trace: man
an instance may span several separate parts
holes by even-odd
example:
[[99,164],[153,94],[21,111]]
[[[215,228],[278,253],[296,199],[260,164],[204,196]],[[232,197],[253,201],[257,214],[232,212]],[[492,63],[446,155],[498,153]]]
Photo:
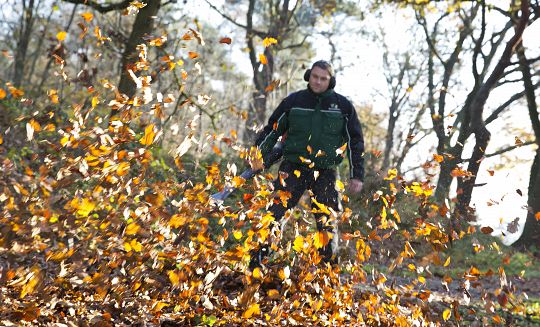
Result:
[[[268,123],[255,142],[264,157],[270,152],[277,141],[283,142],[283,161],[279,169],[279,176],[275,182],[275,189],[291,193],[285,207],[281,201],[276,201],[269,209],[277,222],[282,218],[287,210],[293,208],[306,190],[310,190],[313,210],[318,230],[327,233],[332,238],[336,222],[333,214],[338,211],[338,193],[335,188],[336,176],[335,168],[347,155],[350,165],[349,192],[356,193],[362,189],[364,172],[363,163],[364,142],[360,123],[352,103],[343,96],[334,92],[335,82],[334,70],[327,61],[316,61],[305,73],[304,80],[308,81],[307,89],[293,93],[284,99],[270,117]],[[263,246],[258,250],[251,253],[250,269],[263,265],[269,253],[269,246]],[[334,255],[333,241],[319,249],[323,262],[333,263],[337,260]]]

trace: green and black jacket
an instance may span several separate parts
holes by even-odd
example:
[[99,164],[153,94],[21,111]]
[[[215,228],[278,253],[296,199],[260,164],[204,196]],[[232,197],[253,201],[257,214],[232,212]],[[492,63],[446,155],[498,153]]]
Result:
[[296,163],[303,163],[315,168],[323,169],[332,168],[341,163],[343,157],[347,156],[351,167],[350,176],[352,178],[363,180],[364,174],[363,160],[364,144],[362,130],[357,114],[351,102],[346,98],[331,89],[321,94],[315,94],[309,88],[291,94],[283,100],[270,117],[268,123],[257,139],[255,145],[258,146],[264,157],[268,154],[281,136],[284,142],[283,154],[286,160]]

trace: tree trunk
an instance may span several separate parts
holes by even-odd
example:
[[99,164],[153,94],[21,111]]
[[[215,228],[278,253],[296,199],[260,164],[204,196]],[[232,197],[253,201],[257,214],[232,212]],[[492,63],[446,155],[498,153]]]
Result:
[[135,71],[132,67],[138,58],[137,45],[144,43],[143,37],[152,33],[154,29],[154,21],[160,7],[161,0],[146,0],[146,6],[140,9],[135,19],[131,33],[125,47],[122,57],[122,69],[121,76],[118,88],[119,92],[131,97],[136,93],[136,85],[128,73],[128,69]]
[[28,7],[24,8],[26,4],[26,0],[23,0],[23,14],[25,16],[21,20],[21,27],[20,36],[17,49],[15,56],[15,62],[14,69],[13,82],[15,87],[20,87],[24,76],[26,61],[26,57],[33,27],[34,18],[33,15],[34,4],[34,0],[29,1]]
[[525,55],[525,50],[522,43],[517,52],[522,73],[529,114],[538,147],[536,153],[531,169],[528,192],[528,201],[529,211],[527,215],[523,232],[519,239],[512,245],[520,249],[526,249],[535,246],[539,256],[540,254],[540,220],[536,219],[535,214],[540,212],[540,115],[538,111],[535,94],[535,89],[532,80],[530,68]]
[[526,220],[523,232],[519,239],[512,245],[519,249],[530,249],[533,245],[537,251],[537,255],[540,255],[540,221],[536,219],[535,214],[540,212],[540,148],[538,148],[535,157],[531,170],[531,174],[529,183],[528,200],[529,209]]

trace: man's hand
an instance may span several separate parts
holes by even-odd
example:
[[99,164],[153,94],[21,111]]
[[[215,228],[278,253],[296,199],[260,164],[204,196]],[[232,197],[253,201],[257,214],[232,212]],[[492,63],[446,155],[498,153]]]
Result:
[[363,183],[361,180],[357,179],[350,179],[349,186],[348,184],[348,189],[351,194],[359,193],[362,189],[363,185]]

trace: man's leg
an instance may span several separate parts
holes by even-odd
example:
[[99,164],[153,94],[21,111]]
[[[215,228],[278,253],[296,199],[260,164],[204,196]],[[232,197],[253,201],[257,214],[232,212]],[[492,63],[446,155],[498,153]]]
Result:
[[319,249],[323,262],[337,263],[337,258],[336,256],[338,240],[337,229],[337,217],[333,214],[338,212],[339,205],[338,200],[338,193],[335,188],[336,174],[333,169],[325,169],[320,171],[318,178],[312,184],[310,188],[313,193],[314,200],[323,206],[321,209],[313,200],[312,203],[312,209],[317,212],[314,213],[318,231],[328,233],[330,238],[328,244]]
[[[308,176],[297,176],[293,173],[297,169],[296,165],[286,161],[284,161],[279,168],[279,174],[280,174],[274,182],[275,194],[276,196],[273,203],[269,209],[274,218],[274,225],[278,225],[283,217],[286,211],[296,206],[307,187],[307,180]],[[252,252],[249,266],[252,270],[257,267],[260,267],[261,265],[270,253],[270,248],[269,243],[261,246],[258,250]],[[284,194],[279,194],[283,192],[290,192],[290,197],[286,201],[286,206],[280,197],[288,197]]]

